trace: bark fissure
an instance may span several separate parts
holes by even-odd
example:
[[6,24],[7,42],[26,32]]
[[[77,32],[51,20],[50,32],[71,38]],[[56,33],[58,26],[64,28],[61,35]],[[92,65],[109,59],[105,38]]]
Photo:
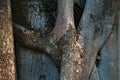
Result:
[[[118,1],[116,0],[116,4],[115,11],[114,13],[112,26],[110,30],[108,35],[106,37],[101,46],[99,47],[98,52],[95,57],[95,60],[93,60],[96,61],[98,53],[100,54],[101,51],[110,38],[114,30],[114,28],[115,30],[117,26],[116,26],[118,23]],[[92,67],[92,69],[89,76],[89,80],[90,80],[92,75],[93,69],[95,67]],[[95,61],[94,63],[93,66],[95,65]]]

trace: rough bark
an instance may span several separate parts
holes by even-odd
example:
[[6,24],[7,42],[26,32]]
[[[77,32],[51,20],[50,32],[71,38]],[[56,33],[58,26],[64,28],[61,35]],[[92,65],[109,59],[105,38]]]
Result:
[[[67,78],[67,79],[71,79],[69,78],[73,79],[73,78],[78,79],[79,75],[79,74],[75,74],[77,75],[72,78],[71,78],[73,76],[68,77],[70,75],[76,73],[76,71],[68,74],[69,73],[65,70],[64,69],[70,68],[64,66],[68,65],[66,64],[70,62],[73,64],[74,62],[74,66],[70,69],[73,70],[73,68],[77,68],[77,72],[77,73],[80,72],[80,69],[78,69],[80,66],[77,66],[75,67],[77,64],[81,65],[81,52],[77,54],[75,54],[76,50],[75,52],[76,48],[78,51],[79,43],[75,48],[75,50],[73,49],[75,45],[76,44],[78,43],[76,37],[76,32],[74,24],[73,13],[73,7],[74,1],[72,0],[71,1],[67,0],[64,3],[64,0],[60,0],[62,1],[58,1],[58,6],[59,4],[58,11],[58,15],[56,25],[51,34],[44,37],[42,33],[34,30],[38,28],[32,29],[30,28],[33,26],[37,27],[35,24],[37,22],[38,22],[35,17],[33,20],[29,20],[32,21],[34,21],[35,18],[36,22],[33,24],[30,22],[29,24],[33,25],[31,26],[27,27],[28,26],[27,22],[26,24],[17,20],[21,17],[16,18],[17,13],[21,12],[22,13],[21,15],[25,14],[24,13],[27,13],[28,15],[25,16],[25,20],[27,20],[27,16],[29,17],[29,14],[31,14],[29,11],[32,8],[27,6],[29,2],[29,4],[33,4],[34,2],[34,1],[32,2],[28,1],[25,5],[25,12],[24,11],[24,10],[22,11],[17,12],[17,9],[13,7],[14,21],[18,24],[14,24],[14,28],[15,38],[16,41],[21,47],[16,47],[18,48],[16,52],[18,68],[18,76],[23,76],[18,78],[21,79],[27,79],[26,76],[22,75],[22,72],[25,73],[23,70],[25,70],[26,72],[27,69],[21,67],[21,65],[25,67],[27,67],[27,66],[23,64],[26,63],[30,62],[34,63],[35,58],[34,60],[33,58],[31,62],[27,59],[30,59],[28,58],[33,56],[36,54],[31,54],[36,52],[33,52],[28,55],[30,56],[25,58],[22,54],[24,54],[24,56],[27,56],[28,51],[31,50],[37,51],[41,54],[37,54],[38,56],[42,56],[41,53],[42,51],[43,56],[47,55],[50,56],[53,61],[57,66],[60,71],[60,65],[61,55],[63,55],[63,52],[65,55],[68,54],[72,55],[74,54],[79,56],[77,59],[79,62],[72,61],[72,57],[71,59],[69,55],[70,60],[66,61],[63,60],[68,58],[66,56],[63,56],[62,64],[63,63],[65,62],[65,65],[62,65],[61,71],[61,75],[63,73],[67,74],[65,75]],[[63,35],[67,35],[69,39],[64,39]],[[63,48],[65,42],[65,49],[68,49],[65,53]],[[62,80],[65,79],[64,76],[61,76],[61,78]],[[23,49],[20,48],[23,47],[28,49],[29,50]],[[61,8],[64,8],[63,12],[62,10],[61,12]],[[40,58],[38,58],[38,63],[40,60]],[[29,66],[31,66],[31,64],[26,64]],[[31,74],[31,79],[35,78],[34,77],[33,78]],[[16,6],[18,3],[16,2],[15,3]],[[67,42],[68,40],[68,44],[66,44],[66,40]],[[21,3],[19,3],[20,4],[24,3],[24,1]],[[63,42],[60,40],[63,39]],[[69,44],[71,47],[69,48]],[[73,53],[69,53],[69,51],[71,52]],[[38,69],[40,68],[38,65]],[[35,6],[36,4],[32,5]],[[34,16],[33,12],[32,15]],[[40,7],[39,7],[40,9],[42,8]],[[62,72],[62,71],[66,71],[64,72]],[[28,9],[28,12],[26,12],[27,11]],[[56,29],[59,28],[61,29]],[[43,65],[42,63],[41,66]],[[48,78],[47,74],[46,75]],[[44,15],[43,17],[45,17]],[[40,25],[39,27],[41,27]],[[60,34],[59,32],[60,30]],[[73,42],[72,40],[73,38]],[[71,43],[72,41],[72,45]],[[72,66],[71,64],[70,66]],[[64,68],[62,67],[66,67]],[[41,75],[40,73],[39,75]],[[19,8],[20,10],[20,7]],[[22,25],[24,26],[21,26]],[[72,51],[73,50],[75,51]],[[21,55],[18,55],[19,54]],[[24,61],[21,61],[22,60]],[[37,67],[37,64],[36,65]],[[34,74],[34,71],[33,72]],[[30,74],[29,75],[30,77]]]
[[15,66],[14,61],[15,55],[14,57],[14,52],[13,48],[14,50],[13,37],[12,24],[11,13],[11,9],[10,0],[0,0],[0,80],[15,80]]
[[[59,80],[59,76],[60,58],[59,59],[60,55],[59,56],[60,51],[54,41],[55,41],[54,37],[50,34],[52,29],[53,29],[55,23],[56,13],[56,0],[12,0],[13,7],[13,19],[14,23],[13,25],[14,29],[15,43],[15,48],[17,63],[17,71],[18,75],[17,75],[19,80],[47,80]],[[24,16],[24,20],[23,18]],[[52,37],[54,38],[51,38]]]
[[[15,39],[17,44],[16,44],[17,65],[18,66],[19,79],[23,79],[27,80],[26,76],[22,74],[26,74],[32,78],[29,79],[37,79],[48,78],[52,79],[53,78],[59,77],[59,69],[60,71],[60,79],[63,80],[92,80],[97,79],[99,80],[100,77],[98,73],[99,70],[102,70],[102,68],[96,65],[96,59],[101,56],[99,56],[99,53],[103,55],[102,60],[106,62],[104,54],[104,49],[101,53],[101,51],[108,40],[111,36],[111,34],[115,28],[116,24],[116,15],[116,5],[116,0],[96,0],[98,1],[92,0],[87,0],[84,12],[81,20],[79,26],[75,28],[74,18],[73,14],[74,0],[58,0],[58,13],[56,22],[55,27],[49,28],[50,24],[46,24],[50,21],[49,18],[52,15],[48,15],[49,13],[54,14],[55,11],[50,9],[50,12],[46,11],[50,8],[45,8],[45,4],[42,4],[46,1],[42,1],[42,0],[37,3],[36,4],[37,0],[26,0],[28,1],[20,0],[13,0],[15,1],[15,5],[13,5],[14,9],[13,8],[14,20],[15,24],[14,25],[14,29]],[[57,75],[50,78],[47,73],[42,74],[42,73],[37,74],[37,70],[45,71],[46,72],[50,72],[50,70],[42,70],[41,66],[42,66],[47,63],[44,62],[46,62],[51,63],[55,70],[49,74],[54,74],[54,71],[58,74]],[[44,16],[47,21],[48,18],[48,22],[44,21],[42,22],[45,23],[45,24],[41,24],[42,19]],[[109,52],[107,51],[110,55],[110,56],[114,55],[111,52],[115,53],[116,54],[117,53],[113,51]],[[44,57],[48,60],[43,60],[40,58]],[[117,74],[115,74],[111,79],[115,78]],[[45,15],[42,15],[43,13],[47,15],[47,17],[46,18]],[[118,68],[114,68],[114,73],[116,70]],[[110,79],[108,78],[102,78],[103,80],[106,79]],[[16,5],[20,5],[17,8]],[[43,7],[41,7],[37,5],[41,5]],[[114,41],[114,38],[110,39]],[[57,65],[57,70],[55,66],[55,65]],[[31,70],[31,75],[29,71],[29,70]],[[26,19],[21,18],[22,16]],[[60,60],[61,62],[61,68],[60,65]],[[103,67],[102,65],[104,65],[102,62],[101,65]],[[33,66],[32,67],[28,67],[28,66]],[[38,56],[37,60],[36,56]],[[42,63],[38,62],[42,61]],[[34,66],[31,65],[36,64]],[[112,68],[115,66],[110,67]],[[78,1],[80,0],[75,0]],[[50,58],[47,57],[49,56]],[[37,76],[34,75],[36,74]],[[45,76],[47,77],[42,77]]]
[[[81,46],[82,42],[80,40],[82,39],[78,40],[77,38],[77,35],[74,23],[73,10],[74,1],[72,0],[71,1],[67,0],[60,0],[62,1],[58,1],[58,15],[56,25],[54,29],[53,30],[54,35],[58,36],[57,37],[57,41],[60,41],[60,46],[61,44],[60,49],[61,47],[62,56],[61,67],[60,80],[77,80],[81,79],[83,75],[81,74],[83,74],[81,70],[82,65],[83,61],[83,52],[81,48]],[[79,44],[79,41],[80,41],[81,44]],[[60,9],[65,8],[62,10]]]
[[94,68],[95,64],[94,66],[96,60],[96,56],[99,54],[99,50],[101,50],[101,46],[103,49],[103,45],[105,45],[108,40],[107,41],[108,35],[110,38],[111,34],[111,31],[112,33],[115,26],[116,28],[116,20],[117,22],[116,13],[116,6],[118,2],[115,0],[108,1],[104,0],[99,1],[87,0],[85,9],[83,14],[82,19],[80,23],[80,28],[77,30],[81,29],[80,33],[80,37],[82,35],[84,43],[83,49],[84,51],[85,60],[84,60],[85,62],[84,67],[86,67],[86,70],[82,69],[84,73],[85,71],[86,73],[86,78],[82,79],[85,80],[83,79],[88,80],[89,80],[92,75],[91,76],[91,72],[93,72]]

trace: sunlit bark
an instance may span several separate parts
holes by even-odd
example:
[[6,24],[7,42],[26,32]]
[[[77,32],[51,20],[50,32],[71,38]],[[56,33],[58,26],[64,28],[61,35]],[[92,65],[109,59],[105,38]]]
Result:
[[13,36],[12,26],[11,11],[10,0],[1,0],[0,3],[0,80],[15,80],[15,61],[14,63],[15,59],[14,53],[13,49],[14,51]]

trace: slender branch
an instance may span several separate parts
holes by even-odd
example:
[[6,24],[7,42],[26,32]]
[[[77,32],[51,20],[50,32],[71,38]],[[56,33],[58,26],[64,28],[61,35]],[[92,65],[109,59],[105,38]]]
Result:
[[74,26],[71,26],[75,28],[74,25],[73,9],[74,0],[58,0],[58,13],[56,23],[54,28],[52,32],[52,34],[53,34],[57,37],[57,41],[60,41],[61,37],[65,34],[66,34],[67,30],[69,26],[67,25],[70,24]]

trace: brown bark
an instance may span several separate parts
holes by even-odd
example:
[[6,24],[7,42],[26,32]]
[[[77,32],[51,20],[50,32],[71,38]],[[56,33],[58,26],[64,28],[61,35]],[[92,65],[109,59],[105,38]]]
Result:
[[[74,1],[72,0],[71,1],[67,0],[66,1],[62,0],[60,1],[58,1],[58,15],[55,28],[53,29],[52,34],[49,35],[51,36],[42,37],[40,33],[33,30],[33,31],[28,29],[23,26],[16,24],[14,24],[14,27],[15,39],[19,45],[20,45],[25,48],[41,52],[43,52],[50,56],[57,65],[60,70],[59,60],[61,60],[61,54],[63,58],[62,63],[65,63],[61,65],[61,80],[68,79],[78,79],[80,78],[78,77],[83,75],[79,75],[81,68],[81,56],[82,52],[79,49],[80,47],[76,38],[77,38],[76,32],[74,24],[73,9]],[[71,70],[70,71],[66,70],[67,68],[70,69],[70,67],[66,65],[70,65],[71,66]],[[77,59],[72,60],[74,56],[74,59],[77,55],[78,56]],[[72,55],[72,57],[70,56],[64,56],[67,55]],[[71,63],[75,65],[72,67]],[[72,78],[71,74],[75,74],[73,76]],[[61,8],[63,8],[63,11],[61,11]],[[64,49],[66,49],[66,52],[64,52]],[[78,45],[75,47],[76,43]],[[64,38],[68,38],[68,40],[66,39]],[[19,53],[18,49],[17,52],[18,53]],[[26,51],[25,55],[27,53]],[[69,57],[70,59],[70,60],[68,59]],[[74,53],[76,53],[77,51],[77,54]],[[64,60],[67,59],[69,60]],[[65,74],[67,75],[62,75]],[[66,77],[68,78],[63,78]],[[66,43],[67,41],[67,45]],[[78,52],[79,50],[80,52]],[[77,61],[79,62],[76,62]]]
[[13,37],[12,26],[11,11],[10,0],[1,0],[0,3],[0,80],[15,80],[15,71],[14,67],[15,69],[14,60],[15,56],[14,58],[14,53],[13,48],[14,50]]

